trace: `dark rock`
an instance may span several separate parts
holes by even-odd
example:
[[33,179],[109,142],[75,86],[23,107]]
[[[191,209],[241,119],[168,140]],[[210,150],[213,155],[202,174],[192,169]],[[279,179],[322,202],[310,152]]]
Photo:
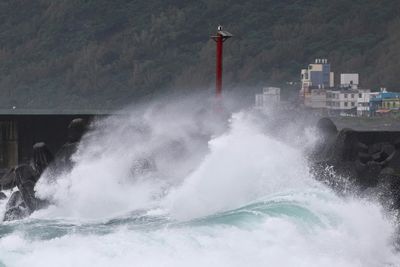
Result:
[[72,169],[73,165],[72,156],[77,150],[79,144],[80,143],[77,142],[73,143],[68,143],[64,144],[56,154],[55,157],[54,164],[52,164],[50,168],[52,173],[54,177],[65,171],[68,171]]
[[397,138],[393,143],[396,150],[400,150],[400,138]]
[[357,148],[360,153],[368,153],[368,146],[366,144],[359,142],[357,144]]
[[13,168],[9,170],[8,171],[8,172],[1,177],[0,180],[0,189],[3,190],[8,190],[13,188],[16,186],[15,181],[15,177],[14,168]]
[[6,205],[6,210],[22,205],[24,205],[20,191],[16,191],[12,193]]
[[372,161],[371,161],[366,164],[366,167],[364,171],[360,173],[358,173],[358,177],[356,177],[359,184],[362,188],[372,187],[377,185],[378,183],[378,177],[382,169],[382,167],[379,163]]
[[362,172],[366,171],[367,167],[367,163],[369,162],[365,162],[365,163],[360,160],[356,160],[354,164],[356,172],[358,173],[362,173]]
[[37,176],[40,176],[47,167],[51,164],[54,159],[54,157],[50,151],[47,147],[45,143],[41,142],[40,143],[36,143],[33,147],[33,148],[32,166],[35,171]]
[[359,152],[358,154],[358,158],[360,162],[365,164],[370,161],[372,160],[372,156],[370,154],[362,152]]
[[317,128],[322,135],[327,136],[335,136],[338,132],[338,130],[336,126],[332,121],[331,119],[327,118],[321,118],[318,122],[317,124]]
[[369,145],[368,152],[368,153],[372,155],[373,154],[381,152],[382,148],[382,143],[376,143],[372,144],[370,147]]
[[390,167],[390,168],[394,169],[394,171],[400,174],[400,151],[398,150],[396,150],[392,155],[388,157],[388,160],[386,164],[386,167]]
[[383,169],[382,169],[380,173],[380,175],[395,175],[395,170],[393,168],[387,167]]
[[382,146],[381,151],[387,155],[388,156],[392,154],[396,149],[395,146],[389,143],[386,143],[382,144]]
[[321,139],[318,141],[314,150],[311,154],[311,159],[312,157],[314,161],[319,161],[323,162],[327,160],[331,154],[332,152],[332,147],[336,140],[338,131],[336,127],[332,121],[327,118],[323,118],[318,121],[317,125],[317,129],[320,135]]
[[393,154],[395,150],[395,146],[390,144],[391,143],[376,143],[374,144],[373,144],[369,147],[368,152],[371,155],[372,159],[373,160],[377,162],[383,162],[387,159]]
[[33,147],[33,155],[31,165],[23,164],[16,167],[14,171],[15,183],[19,191],[13,193],[7,204],[4,220],[10,220],[19,219],[23,216],[27,216],[36,210],[41,208],[47,204],[46,202],[35,197],[34,187],[43,172],[53,160],[53,156],[44,143],[36,143]]
[[53,174],[52,176],[58,176],[61,172],[68,171],[73,168],[72,156],[77,150],[80,140],[83,135],[87,129],[87,125],[85,121],[80,118],[72,120],[68,127],[68,141],[60,149],[55,156],[54,164],[52,164],[50,169]]
[[351,161],[357,159],[359,151],[358,145],[359,143],[355,137],[353,130],[349,129],[342,129],[337,135],[333,136],[325,136],[323,141],[324,145],[317,144],[316,149],[316,153],[318,161],[323,161],[332,164],[337,164],[342,162]]
[[387,158],[387,154],[386,156],[383,152],[377,152],[373,154],[372,153],[372,157],[371,155],[373,161],[377,162],[381,162],[385,160]]
[[8,221],[19,220],[29,216],[29,213],[27,209],[21,206],[17,206],[19,207],[13,207],[7,210],[4,215],[3,221]]
[[386,208],[400,210],[400,176],[399,176],[395,174],[387,174],[385,173],[380,175],[379,183],[378,188],[380,195],[379,195],[382,202],[383,203],[388,207]]
[[6,221],[18,220],[28,216],[29,212],[22,198],[22,194],[18,191],[16,191],[12,193],[12,194],[6,205],[6,212],[5,212],[3,220]]
[[68,142],[70,143],[79,142],[81,138],[87,129],[87,124],[82,118],[79,118],[72,120],[68,127]]
[[34,187],[39,177],[30,165],[20,165],[15,169],[15,173],[16,185],[19,191],[14,192],[11,196],[6,206],[6,211],[5,215],[4,220],[9,220],[20,219],[31,214],[32,212],[45,206],[47,203],[44,201],[36,198],[35,195]]
[[35,174],[34,170],[28,165],[19,165],[15,170],[16,180],[16,184],[21,194],[22,199],[30,212],[32,212],[37,209],[36,198],[34,192],[34,187],[39,177]]
[[383,205],[390,210],[400,211],[400,131],[356,131],[349,129],[344,129],[340,131],[334,136],[335,128],[329,120],[324,119],[322,122],[318,122],[317,126],[323,135],[322,142],[316,144],[315,151],[311,154],[312,164],[311,170],[314,172],[316,179],[321,180],[334,189],[339,193],[343,193],[347,190],[349,185],[353,188],[351,192],[355,192],[361,196],[376,197],[376,195]]
[[5,193],[4,192],[0,192],[0,200],[6,199],[7,197]]

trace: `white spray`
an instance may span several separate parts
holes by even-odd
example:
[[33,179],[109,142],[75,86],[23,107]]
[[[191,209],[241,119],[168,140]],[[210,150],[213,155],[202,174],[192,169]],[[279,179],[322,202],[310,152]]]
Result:
[[[85,266],[307,266],[400,266],[398,256],[393,249],[394,226],[377,204],[352,198],[342,199],[310,176],[300,144],[308,144],[308,140],[299,142],[299,131],[292,135],[292,142],[288,141],[291,134],[286,132],[283,140],[266,132],[264,123],[250,111],[236,112],[228,121],[225,117],[215,118],[214,113],[199,107],[199,99],[195,98],[176,103],[139,108],[125,116],[114,117],[95,123],[91,132],[84,138],[74,159],[76,167],[54,180],[43,176],[37,187],[38,195],[52,200],[53,206],[32,215],[31,220],[55,219],[61,224],[70,219],[95,228],[90,220],[99,221],[120,216],[132,216],[129,212],[142,209],[149,218],[162,218],[168,221],[160,227],[138,230],[127,223],[116,227],[108,234],[74,232],[49,239],[33,239],[25,232],[13,232],[0,240],[0,259],[8,266]],[[293,126],[285,129],[299,129]]]

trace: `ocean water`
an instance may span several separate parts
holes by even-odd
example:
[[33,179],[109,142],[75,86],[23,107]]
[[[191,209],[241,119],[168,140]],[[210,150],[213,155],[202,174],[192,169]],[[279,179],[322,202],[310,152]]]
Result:
[[[110,118],[94,123],[91,130],[84,138],[74,158],[74,168],[55,177],[46,173],[36,186],[37,196],[51,200],[51,206],[36,212],[26,219],[0,223],[0,266],[244,266],[400,266],[400,255],[395,249],[396,223],[378,203],[349,196],[341,197],[314,179],[308,169],[304,149],[314,138],[313,134],[287,128],[283,133],[271,132],[266,126],[268,122],[261,120],[250,111],[239,111],[227,116],[217,116],[203,108],[193,109],[193,103],[184,102],[172,105],[158,105],[130,110],[128,115]],[[0,201],[0,211],[4,211],[5,201]]]

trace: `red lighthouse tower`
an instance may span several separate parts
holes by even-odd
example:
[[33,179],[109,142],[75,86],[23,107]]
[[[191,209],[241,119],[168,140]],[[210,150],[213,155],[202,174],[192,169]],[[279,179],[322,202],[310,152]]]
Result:
[[210,37],[216,42],[216,96],[220,98],[222,91],[222,79],[223,59],[223,43],[228,39],[232,37],[233,35],[226,31],[223,31],[221,25],[219,25],[217,29],[217,31],[216,35]]

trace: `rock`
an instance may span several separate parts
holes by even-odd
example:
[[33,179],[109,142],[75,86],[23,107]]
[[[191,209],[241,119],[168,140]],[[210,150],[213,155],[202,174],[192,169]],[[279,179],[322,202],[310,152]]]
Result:
[[368,152],[368,153],[372,155],[373,154],[375,154],[381,152],[382,147],[382,143],[376,143],[372,144],[370,147],[369,145]]
[[393,143],[396,150],[400,150],[400,137],[396,139]]
[[132,177],[136,177],[148,174],[156,169],[154,160],[150,159],[142,158],[144,159],[139,159],[134,161],[130,169],[130,173]]
[[8,171],[8,172],[3,175],[0,179],[0,189],[3,190],[8,190],[13,188],[16,186],[15,181],[15,177],[14,168],[13,168],[9,170]]
[[327,160],[332,152],[332,149],[333,145],[337,138],[337,134],[338,132],[337,128],[331,120],[327,118],[323,118],[318,121],[317,125],[317,129],[319,133],[321,138],[320,139],[317,143],[314,150],[311,154],[311,158],[315,161],[318,161],[323,162]]
[[15,169],[16,181],[17,186],[21,194],[22,199],[24,202],[30,213],[37,209],[36,201],[36,198],[34,192],[34,187],[39,177],[35,174],[34,170],[28,165],[20,165]]
[[390,209],[395,209],[400,210],[400,176],[399,176],[395,174],[388,174],[384,173],[386,174],[381,174],[379,178],[378,190],[380,193],[380,198],[383,203]]
[[386,144],[382,144],[382,149],[381,147],[382,154],[383,152],[386,156],[387,157],[393,153],[394,153],[396,149],[395,146],[389,143],[384,143]]
[[382,167],[379,163],[372,161],[371,161],[366,164],[366,167],[364,171],[358,174],[357,180],[359,184],[362,188],[372,187],[377,185],[379,180],[378,181],[378,177],[382,169]]
[[[37,181],[46,169],[51,166],[55,166],[53,155],[47,147],[45,143],[41,142],[35,144],[33,147],[33,156],[31,161],[31,165],[23,164],[11,170],[1,179],[0,183],[2,186],[6,184],[10,187],[17,186],[19,191],[18,192],[14,192],[7,204],[4,220],[12,220],[21,218],[27,216],[36,210],[48,205],[47,201],[41,200],[35,197],[35,193],[34,188]],[[86,125],[82,119],[75,119],[70,124],[68,128],[68,142],[64,146],[61,153],[62,156],[69,160],[71,156],[75,151],[77,146],[77,142],[81,137],[84,132]]]
[[[354,162],[358,159],[358,155],[360,152],[359,143],[356,137],[356,132],[350,129],[343,129],[335,136],[331,136],[327,139],[325,138],[322,145],[318,143],[311,157],[314,161],[319,162],[324,162],[330,166],[335,166],[337,171],[343,172],[354,172],[355,166],[351,164],[344,164],[347,162]],[[342,166],[346,166],[350,166],[350,169],[346,169]]]
[[359,142],[357,144],[357,148],[360,153],[368,153],[368,146],[366,144]]
[[386,164],[386,167],[388,167],[392,168],[395,172],[400,174],[400,150],[396,150],[389,158],[388,156],[388,160]]
[[356,160],[355,163],[354,162],[356,172],[359,173],[365,172],[367,168],[367,163],[370,161],[365,162],[365,163],[360,160]]
[[29,213],[26,208],[22,207],[23,206],[19,206],[17,207],[13,207],[7,210],[4,215],[3,221],[10,221],[23,219],[29,215]]
[[389,167],[385,167],[387,168],[382,169],[380,173],[380,175],[394,175],[395,173],[394,169]]
[[316,126],[318,130],[322,135],[327,136],[336,136],[336,135],[338,132],[338,130],[336,126],[332,121],[331,119],[327,118],[321,118],[318,122]]
[[54,159],[53,155],[47,147],[45,143],[41,142],[40,143],[36,143],[33,147],[32,167],[36,173],[37,176],[40,176],[47,167],[51,164]]
[[53,176],[57,176],[62,172],[71,170],[73,166],[72,155],[77,151],[78,143],[65,143],[56,154],[55,157],[54,164],[51,164],[50,168]]
[[73,168],[73,163],[71,157],[76,152],[81,138],[87,129],[87,125],[85,121],[80,118],[72,120],[68,127],[68,141],[60,149],[55,156],[54,164],[51,165],[51,171],[53,174],[53,176],[58,176],[61,172],[68,171]]
[[378,196],[383,205],[392,210],[400,211],[400,131],[356,131],[349,129],[344,129],[338,132],[336,128],[329,119],[324,118],[319,121],[317,126],[323,136],[322,143],[316,143],[314,154],[318,157],[309,157],[313,160],[311,168],[317,176],[316,178],[323,181],[340,193],[346,191],[348,183],[357,190],[360,195],[369,195]]
[[18,191],[14,192],[11,196],[6,206],[6,210],[4,220],[8,221],[11,220],[20,219],[29,215],[36,210],[41,208],[47,204],[45,201],[36,198],[35,195],[34,187],[39,177],[30,165],[19,165],[15,170],[15,176],[16,184]]
[[79,142],[84,133],[86,132],[87,128],[87,123],[81,118],[77,118],[73,120],[72,120],[68,127],[68,143],[70,143]]
[[365,164],[370,161],[372,160],[372,156],[370,154],[362,152],[359,152],[358,154],[358,158],[360,162]]
[[7,197],[5,193],[4,192],[0,192],[0,200],[6,199]]
[[24,203],[22,199],[20,191],[16,191],[12,193],[6,205],[6,210],[22,205],[24,205]]
[[38,209],[42,208],[46,203],[46,202],[36,198],[34,188],[36,183],[45,169],[53,160],[53,156],[44,143],[36,143],[33,147],[33,156],[31,161],[31,165],[24,164],[17,167],[14,169],[15,183],[19,191],[13,193],[7,204],[6,211],[5,220],[10,220],[26,216]]
[[28,210],[22,198],[22,194],[18,191],[16,191],[12,193],[12,194],[6,205],[6,212],[5,212],[3,220],[6,221],[18,220],[28,216],[29,214]]
[[395,150],[395,146],[390,144],[391,143],[375,143],[369,147],[368,152],[371,156],[373,161],[379,162],[383,162],[387,159],[393,154]]
[[371,156],[372,160],[376,162],[380,162],[384,161],[387,157],[384,153],[381,152],[377,152],[375,153]]

